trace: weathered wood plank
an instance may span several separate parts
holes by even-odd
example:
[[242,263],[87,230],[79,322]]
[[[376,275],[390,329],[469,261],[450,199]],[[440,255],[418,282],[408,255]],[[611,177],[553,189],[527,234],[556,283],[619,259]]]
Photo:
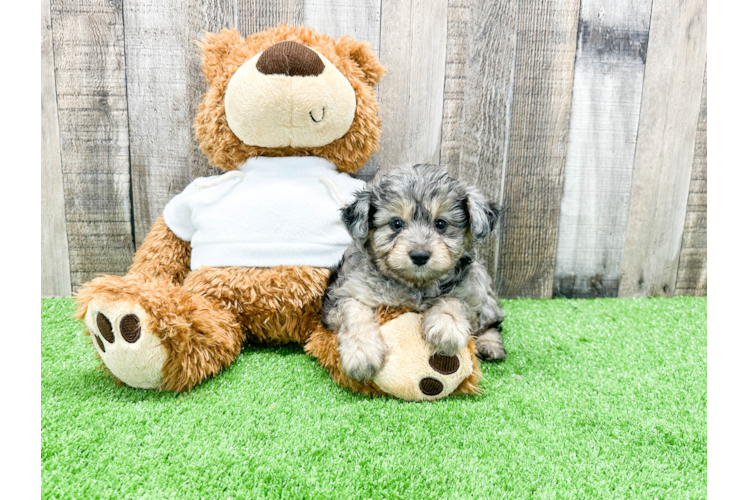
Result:
[[[477,185],[490,200],[503,204],[503,175],[505,168],[512,87],[511,79],[514,66],[518,5],[518,1],[484,2],[476,0],[452,0],[449,4],[441,150],[441,161],[454,175]],[[478,253],[492,276],[496,276],[498,261],[498,234],[478,246]]]
[[699,116],[697,126],[692,170],[687,203],[686,215],[675,289],[675,295],[694,295],[705,296],[707,292],[707,72],[705,67]]
[[304,18],[304,0],[236,0],[236,5],[237,29],[245,36],[262,31],[269,27],[275,27],[277,24],[282,23],[293,25],[301,24]]
[[[305,0],[303,10],[303,24],[337,39],[344,35],[348,35],[356,39],[369,42],[373,51],[378,55],[381,17],[381,0]],[[376,163],[373,157],[355,176],[361,179],[370,180],[376,172]]]
[[622,276],[619,292],[620,297],[669,296],[674,292],[685,218],[706,56],[706,0],[654,0],[653,5],[639,129],[636,150],[630,204],[622,262]]
[[127,89],[135,239],[136,248],[140,245],[167,202],[177,194],[190,182],[189,151],[192,118],[189,114],[186,83],[185,24],[186,0],[125,0],[124,5],[125,49],[127,68]]
[[54,60],[52,40],[52,29],[49,0],[42,0],[41,7],[41,153],[42,157],[41,198],[41,296],[66,296],[71,293],[70,270],[64,203],[64,191],[61,165],[54,67]]
[[581,0],[570,126],[559,223],[553,295],[569,297],[616,297],[620,283],[621,259],[624,242],[641,100],[652,0],[634,0],[627,2],[612,0]]
[[371,49],[379,55],[381,10],[381,0],[305,0],[303,8],[303,24],[337,39],[343,35],[347,35],[358,40],[371,42]]
[[71,3],[60,0],[51,0],[55,76],[66,218],[72,287],[76,287],[100,273],[124,274],[131,262],[134,248],[131,212],[127,113],[122,8],[121,1],[85,0]]
[[466,71],[466,66],[469,55],[468,41],[473,27],[471,23],[471,13],[477,9],[474,0],[449,0],[447,18],[447,34],[445,64],[445,78],[443,100],[442,123],[442,132],[440,156],[440,163],[452,169],[459,165],[462,148],[463,114],[465,95],[470,90],[467,86]]
[[706,238],[707,254],[713,256],[707,262],[707,290],[720,290],[720,276],[719,272],[720,266],[720,233],[721,219],[720,215],[721,209],[721,196],[708,196],[706,200]]
[[219,174],[220,170],[210,167],[195,138],[192,126],[200,99],[207,87],[200,70],[200,50],[194,42],[202,37],[205,31],[218,31],[233,24],[235,17],[234,0],[214,0],[207,2],[196,0],[128,0],[125,4],[125,43],[128,71],[127,75],[131,162],[136,245],[139,246],[167,202],[196,177]]
[[498,267],[498,295],[505,297],[551,298],[552,294],[559,209],[568,135],[579,3],[573,0],[535,0],[521,3],[519,7],[516,54],[507,163],[504,184],[504,214],[500,236],[500,249]]
[[416,163],[439,163],[440,150],[446,49],[447,14],[447,1],[411,0],[407,1],[383,0],[382,5],[380,48],[380,60],[389,72],[379,85],[380,115],[382,119],[382,133],[377,161],[379,171],[384,172],[398,165]]
[[[188,0],[186,8],[186,37],[182,40],[185,46],[184,52],[186,60],[185,64],[186,72],[185,84],[187,93],[186,100],[190,127],[193,123],[203,94],[207,91],[207,84],[200,68],[200,60],[201,52],[195,42],[203,38],[205,31],[216,33],[225,28],[236,26],[237,19],[234,0]],[[189,136],[188,158],[190,179],[220,174],[220,170],[210,166],[195,137],[194,130],[190,128]]]

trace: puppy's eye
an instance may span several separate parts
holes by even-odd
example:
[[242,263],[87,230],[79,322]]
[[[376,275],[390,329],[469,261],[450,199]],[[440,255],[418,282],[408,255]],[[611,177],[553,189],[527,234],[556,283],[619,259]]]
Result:
[[403,221],[399,218],[395,218],[395,219],[391,221],[390,226],[395,230],[401,229],[404,225]]
[[447,226],[448,225],[446,221],[442,219],[437,219],[435,222],[435,226],[437,230],[444,230]]

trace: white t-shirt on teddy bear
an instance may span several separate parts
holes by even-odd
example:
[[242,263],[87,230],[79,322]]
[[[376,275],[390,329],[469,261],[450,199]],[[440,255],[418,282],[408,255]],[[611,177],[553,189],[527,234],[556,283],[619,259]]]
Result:
[[332,267],[340,260],[351,239],[340,217],[340,206],[352,200],[353,192],[364,188],[365,183],[337,170],[333,163],[318,157],[259,157],[250,159],[237,170],[222,175],[196,179],[166,205],[163,216],[166,224],[176,236],[191,243],[191,269],[196,270],[202,266],[219,267],[235,266],[256,267],[272,267],[280,265],[304,265],[316,267]]

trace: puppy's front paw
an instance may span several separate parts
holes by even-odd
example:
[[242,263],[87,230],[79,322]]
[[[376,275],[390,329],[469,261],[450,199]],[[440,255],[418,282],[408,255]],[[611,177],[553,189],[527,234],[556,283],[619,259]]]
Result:
[[470,324],[464,316],[459,314],[452,314],[445,312],[438,312],[431,314],[427,312],[424,316],[422,325],[423,329],[424,338],[432,352],[449,356],[453,356],[460,352],[467,344],[471,332],[471,328]]
[[383,363],[383,358],[371,354],[359,349],[359,350],[345,354],[341,353],[341,367],[344,373],[355,380],[362,381],[371,380],[381,367]]
[[[371,380],[383,365],[387,349],[386,345],[382,341],[377,327],[373,326],[373,331],[360,334],[353,338],[347,336],[339,337],[339,350],[342,370],[345,374],[354,379],[360,381],[364,381]],[[346,341],[342,341],[344,337]]]

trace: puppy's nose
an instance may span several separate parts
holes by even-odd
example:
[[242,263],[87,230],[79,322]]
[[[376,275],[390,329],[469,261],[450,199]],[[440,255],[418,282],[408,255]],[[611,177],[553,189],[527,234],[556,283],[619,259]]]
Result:
[[431,253],[429,251],[421,250],[414,250],[409,253],[410,258],[413,263],[419,266],[426,264],[430,258]]
[[299,43],[292,41],[282,41],[266,49],[258,59],[256,67],[262,73],[267,75],[278,74],[283,74],[289,76],[316,76],[322,73],[324,69],[324,64],[318,55],[313,51],[307,47]]

